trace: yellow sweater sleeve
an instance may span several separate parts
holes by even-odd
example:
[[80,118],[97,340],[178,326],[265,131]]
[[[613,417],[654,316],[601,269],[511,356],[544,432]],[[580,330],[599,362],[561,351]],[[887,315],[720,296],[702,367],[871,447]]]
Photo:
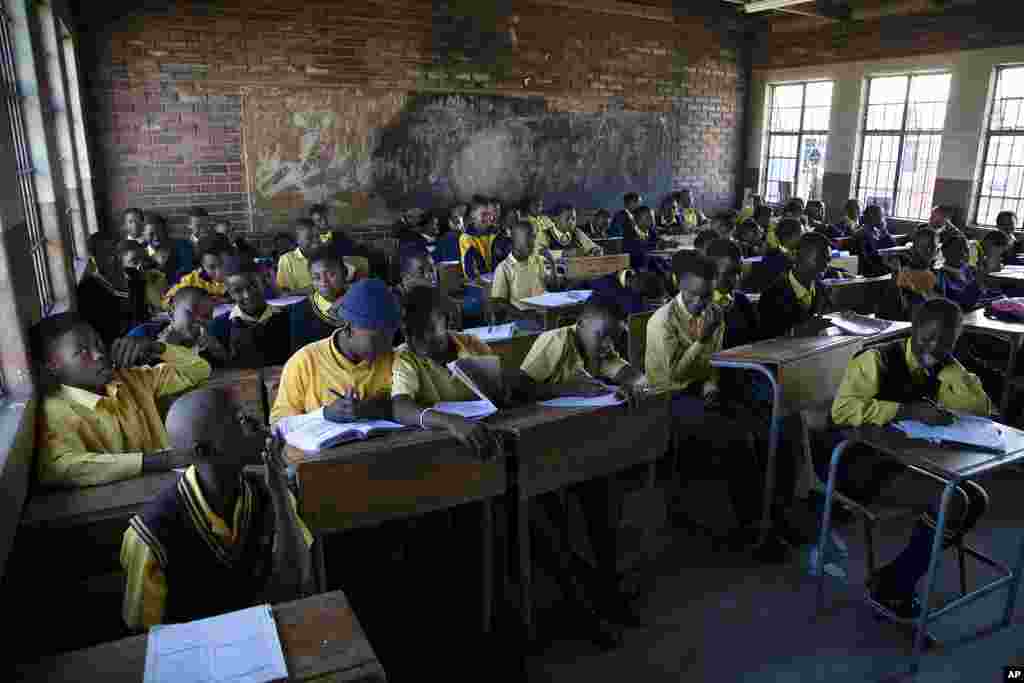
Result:
[[885,425],[895,418],[900,408],[900,403],[876,399],[880,386],[880,357],[877,351],[869,351],[858,356],[851,361],[839,387],[832,405],[832,419],[835,424],[854,427],[866,424]]
[[120,554],[120,561],[126,577],[126,581],[122,612],[125,624],[130,628],[136,630],[144,630],[162,622],[168,592],[166,578],[152,550],[130,525],[124,534]]

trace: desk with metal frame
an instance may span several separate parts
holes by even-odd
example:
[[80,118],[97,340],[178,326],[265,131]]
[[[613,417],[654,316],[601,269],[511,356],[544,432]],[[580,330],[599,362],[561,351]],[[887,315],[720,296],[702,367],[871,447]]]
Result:
[[1016,323],[1003,321],[987,317],[983,309],[979,309],[964,315],[963,326],[965,330],[973,331],[986,335],[990,335],[1009,344],[1010,350],[1004,381],[1002,396],[1000,402],[1000,412],[1005,418],[1009,405],[1012,379],[1016,368],[1016,362],[1021,349],[1024,345],[1024,323]]
[[961,596],[938,609],[931,609],[930,600],[935,589],[938,564],[941,554],[948,504],[956,488],[962,481],[991,473],[1002,467],[1024,462],[1024,432],[1007,427],[1008,448],[1006,453],[984,452],[963,447],[948,447],[908,438],[893,427],[865,426],[850,431],[848,438],[836,446],[832,454],[826,488],[823,516],[819,535],[816,568],[818,579],[816,605],[819,613],[824,604],[823,548],[830,532],[832,499],[835,493],[837,468],[843,455],[852,444],[864,444],[914,470],[935,478],[945,484],[941,497],[924,592],[921,597],[922,613],[917,619],[911,658],[910,673],[916,673],[919,667],[928,623],[993,591],[1005,587],[1008,591],[1001,628],[1010,625],[1024,564],[1024,537],[1021,543],[1016,565],[1013,569],[973,549],[967,551],[976,559],[1003,572],[1003,576]]

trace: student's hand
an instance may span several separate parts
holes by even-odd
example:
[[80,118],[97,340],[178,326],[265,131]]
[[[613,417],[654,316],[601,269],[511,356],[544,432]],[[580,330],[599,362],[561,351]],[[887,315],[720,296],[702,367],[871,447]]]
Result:
[[490,429],[486,424],[475,422],[459,416],[448,416],[447,427],[450,434],[462,443],[472,449],[477,457],[482,460],[489,460],[498,455],[501,447],[498,434]]
[[925,401],[914,402],[902,404],[897,415],[897,420],[914,420],[930,426],[947,426],[955,422],[956,416],[952,413]]
[[709,411],[720,411],[722,404],[722,399],[720,391],[716,388],[709,388],[704,394],[704,398],[705,408]]
[[359,419],[359,400],[356,396],[353,390],[349,388],[339,395],[334,402],[324,408],[324,416],[328,421],[335,422],[350,422]]
[[563,385],[566,390],[563,394],[567,395],[585,397],[594,397],[604,395],[609,393],[609,389],[595,380],[586,377],[582,377],[568,382]]
[[265,468],[265,481],[268,489],[273,493],[285,493],[288,489],[288,464],[283,454],[285,445],[285,439],[277,434],[273,434],[266,439],[262,457]]
[[724,310],[720,307],[716,305],[711,305],[706,308],[698,322],[698,340],[705,343],[710,341],[716,332],[718,328],[724,321]]
[[144,364],[148,364],[158,360],[165,350],[165,344],[150,339],[130,337],[123,337],[113,342],[110,349],[111,360],[115,368],[129,368]]
[[646,395],[648,391],[647,385],[638,385],[624,384],[616,388],[616,397],[625,400],[630,408],[634,409],[638,408],[641,402]]

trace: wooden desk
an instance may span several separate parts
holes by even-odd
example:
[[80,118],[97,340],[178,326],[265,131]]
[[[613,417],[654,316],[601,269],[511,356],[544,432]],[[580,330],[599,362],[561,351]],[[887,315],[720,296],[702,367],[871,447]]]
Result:
[[1011,383],[1016,369],[1018,356],[1024,343],[1024,323],[1017,323],[1007,322],[987,317],[983,309],[979,309],[964,315],[963,322],[965,331],[972,331],[985,335],[991,335],[1008,343],[1010,350],[1003,386],[1003,394],[1000,401],[1000,412],[1005,418],[1009,405]]
[[614,254],[594,257],[575,257],[565,259],[565,275],[570,280],[580,281],[592,279],[615,273],[629,267],[629,254]]
[[782,418],[804,408],[819,404],[823,399],[831,397],[841,381],[847,365],[855,353],[860,350],[864,337],[834,335],[809,337],[782,337],[722,351],[712,356],[711,364],[716,367],[725,367],[758,372],[767,378],[772,388],[773,399],[769,432],[768,459],[761,521],[762,541],[770,525],[770,511],[774,496],[775,480],[775,464]]
[[605,254],[618,254],[622,253],[622,249],[623,237],[612,237],[610,238],[594,238],[593,240],[595,244],[603,249]]
[[488,342],[489,347],[501,358],[503,368],[508,369],[520,367],[537,339],[543,333],[534,331],[534,333],[518,334],[503,340]]
[[827,279],[822,281],[831,291],[833,303],[838,310],[854,310],[860,313],[877,313],[879,304],[885,291],[891,286],[892,274],[886,274],[880,276],[837,279]]
[[847,439],[834,449],[831,460],[818,546],[817,572],[818,576],[817,603],[819,613],[824,603],[824,573],[821,566],[825,541],[829,537],[831,521],[831,502],[835,492],[835,477],[840,460],[848,447],[854,444],[865,444],[882,454],[938,479],[945,485],[940,501],[928,571],[925,578],[924,591],[920,598],[923,609],[917,621],[910,670],[913,675],[918,670],[929,623],[998,589],[1008,589],[1001,627],[1010,625],[1024,565],[1024,537],[1013,569],[973,549],[968,553],[977,560],[1001,572],[1002,576],[936,609],[931,608],[930,601],[935,588],[938,565],[941,555],[948,503],[960,482],[989,474],[1006,466],[1024,462],[1024,432],[1008,427],[1008,448],[1005,454],[975,451],[969,448],[948,447],[910,439],[892,427],[867,426],[851,430]]
[[[273,611],[290,681],[310,681],[358,682],[385,681],[386,676],[358,620],[341,590],[275,606]],[[94,681],[106,683],[141,683],[144,679],[147,635],[140,635],[36,662],[16,666],[14,681],[60,683],[78,683],[82,681]]]
[[558,306],[536,306],[524,302],[520,302],[525,308],[524,310],[537,312],[543,316],[545,330],[552,330],[559,326],[559,322],[564,316],[578,314],[586,304],[585,300]]
[[1024,270],[1018,269],[1017,268],[1011,269],[1004,268],[1003,270],[991,274],[990,277],[1002,283],[1013,285],[1020,285],[1024,284]]
[[269,417],[269,409],[272,403],[267,394],[267,385],[279,383],[284,366],[270,366],[260,369],[224,369],[215,371],[203,386],[210,388],[219,388],[227,390],[239,403],[247,413],[260,418],[267,424]]

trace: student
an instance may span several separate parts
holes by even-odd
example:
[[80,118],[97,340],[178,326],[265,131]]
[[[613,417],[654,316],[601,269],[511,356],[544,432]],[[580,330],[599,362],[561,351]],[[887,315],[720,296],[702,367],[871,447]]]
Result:
[[707,217],[698,209],[694,206],[690,189],[684,189],[673,194],[679,208],[680,221],[683,227],[685,232],[692,233],[708,221]]
[[158,263],[158,268],[165,274],[168,283],[175,283],[194,268],[195,259],[193,246],[188,240],[173,239],[169,236],[164,218],[159,214],[148,211],[143,217],[142,237],[141,241],[147,246],[147,255],[157,261],[157,252],[165,248],[168,256],[162,263]]
[[173,286],[168,290],[164,297],[164,307],[168,308],[170,299],[179,288],[190,286],[198,287],[208,292],[216,304],[228,302],[224,279],[223,264],[226,259],[234,257],[234,251],[229,243],[223,236],[211,235],[203,240],[198,246],[199,260],[199,268],[184,276]]
[[623,202],[624,208],[618,211],[613,218],[607,233],[608,237],[625,237],[626,219],[631,219],[635,221],[634,211],[641,205],[641,199],[640,195],[634,192],[628,192],[623,197]]
[[141,241],[141,233],[143,226],[143,213],[141,209],[135,208],[128,208],[123,211],[122,215],[121,238],[129,240]]
[[[837,428],[849,428],[864,425],[886,425],[904,419],[935,425],[952,423],[951,410],[988,417],[993,407],[978,377],[968,372],[952,355],[962,329],[962,312],[953,302],[939,298],[924,302],[915,312],[911,338],[868,349],[851,360],[832,404],[831,417]],[[869,579],[869,599],[875,608],[892,617],[909,620],[920,614],[921,606],[915,595],[915,586],[927,570],[933,542],[936,511],[934,507],[918,521],[904,550]],[[876,458],[870,449],[858,448],[858,453],[848,453],[840,464],[836,480],[836,489],[862,505],[878,499],[884,485],[896,483],[897,477],[909,472],[895,461]],[[950,496],[944,548],[971,531],[987,507],[988,495],[978,484],[967,479],[957,486],[957,495]],[[900,487],[897,495],[904,506],[918,499],[917,487]],[[817,473],[826,480],[831,446],[816,459]],[[937,496],[934,491],[921,494],[933,502]],[[845,437],[831,435],[829,446]]]
[[959,305],[964,312],[971,311],[978,307],[981,290],[979,286],[978,271],[968,264],[969,247],[966,238],[959,232],[946,239],[942,246],[943,266],[935,272],[936,282],[934,288],[935,296],[946,298]]
[[168,448],[168,439],[155,399],[189,389],[208,378],[212,370],[207,362],[188,349],[146,339],[122,338],[107,346],[85,319],[72,311],[42,319],[30,332],[32,352],[40,371],[44,395],[38,421],[39,452],[36,463],[39,482],[46,486],[88,486],[131,478],[147,472],[164,471],[191,464],[191,454]]
[[757,308],[738,287],[742,265],[742,259],[739,246],[733,241],[726,239],[717,239],[707,246],[706,257],[715,264],[717,274],[712,302],[724,311],[725,317],[724,321],[725,329],[723,348],[730,348],[751,343],[761,338]]
[[215,318],[210,325],[210,331],[228,351],[228,366],[241,368],[259,368],[283,364],[289,358],[293,348],[290,336],[290,317],[286,308],[271,305],[266,302],[261,276],[255,264],[232,257],[227,259],[223,266],[226,290],[234,304],[229,312]]
[[[593,296],[585,305],[576,324],[545,332],[534,343],[521,365],[518,385],[513,392],[537,401],[562,396],[590,396],[608,392],[601,381],[616,385],[620,393],[631,400],[647,392],[647,380],[642,371],[628,364],[615,350],[616,341],[626,332],[624,311],[613,300]],[[579,497],[596,561],[594,595],[601,596],[600,610],[612,620],[625,624],[631,620],[628,606],[618,587],[616,532],[621,503],[612,477],[592,480],[570,488]],[[552,513],[555,518],[563,518],[562,514]]]
[[1024,240],[1018,240],[1015,233],[1017,226],[1017,215],[1012,211],[1000,211],[996,219],[996,228],[1007,236],[1009,248],[1006,253],[1007,257],[1011,260],[1016,258],[1024,249]]
[[390,395],[393,365],[392,342],[400,325],[400,308],[395,296],[383,281],[375,279],[357,281],[331,310],[331,315],[339,321],[338,329],[328,338],[305,346],[289,358],[283,370],[279,391],[271,412],[271,423],[324,408],[326,419],[340,421],[354,419],[394,419]]
[[775,227],[776,221],[772,214],[772,208],[765,204],[755,207],[753,218],[762,229],[765,235],[765,241],[766,249],[779,248],[778,239],[775,233]]
[[513,243],[512,245],[511,228],[521,220],[521,213],[519,209],[514,207],[507,207],[502,217],[493,241],[491,245],[492,255],[492,262],[496,265],[505,260],[512,251]]
[[463,232],[463,221],[461,216],[453,210],[448,215],[447,223],[441,232],[435,244],[435,249],[432,255],[436,263],[461,262],[461,258],[459,246],[460,239]]
[[945,230],[959,230],[952,221],[955,211],[954,207],[943,205],[933,207],[928,223],[918,226],[919,228],[926,227],[930,227],[936,234],[940,241]]
[[657,225],[660,231],[664,234],[682,234],[684,231],[684,227],[681,221],[679,205],[674,194],[664,196],[657,213]]
[[741,222],[736,230],[734,238],[741,251],[743,258],[749,258],[761,256],[765,253],[765,239],[763,230],[755,220],[748,219]]
[[732,210],[717,212],[711,220],[711,228],[720,238],[731,239],[736,228],[736,224],[738,213]]
[[159,270],[146,268],[148,259],[145,245],[140,242],[126,239],[120,242],[117,248],[121,268],[129,280],[141,279],[146,307],[146,320],[161,311],[163,296],[167,288],[167,279],[163,272]]
[[[409,248],[399,253],[400,269],[400,282],[393,289],[397,300],[401,302],[412,289],[418,287],[439,288],[439,283],[436,267],[427,252],[413,248]],[[463,308],[446,296],[442,297],[448,307],[447,312],[453,329],[462,329],[464,315],[478,314],[477,310],[472,305],[468,297],[463,300]],[[399,334],[398,344],[405,339]]]
[[931,228],[926,226],[918,229],[912,239],[912,248],[908,256],[908,264],[897,272],[895,283],[901,295],[904,319],[911,319],[913,310],[924,301],[936,296],[936,275],[934,271],[938,242],[936,232]]
[[[522,318],[526,309],[521,300],[543,294],[549,289],[556,289],[559,283],[549,251],[545,257],[535,252],[535,228],[531,222],[521,221],[512,227],[513,251],[495,270],[491,291],[490,302],[496,312],[518,318]],[[545,263],[547,263],[550,273],[545,273]]]
[[[488,227],[475,224],[459,236],[459,253],[465,278],[469,281],[475,281],[480,275],[493,271],[492,245],[496,235]],[[480,205],[473,214],[479,219],[481,209],[485,205]]]
[[713,229],[707,228],[699,231],[696,235],[694,241],[694,250],[700,255],[706,255],[707,247],[714,241],[720,238],[717,232]]
[[[711,365],[711,356],[723,348],[725,312],[721,307],[712,303],[717,275],[714,263],[694,253],[680,252],[673,257],[673,268],[679,283],[679,294],[657,311],[648,322],[645,367],[652,391],[673,393],[671,409],[674,429],[685,444],[677,453],[701,454],[725,463],[730,496],[738,524],[730,536],[737,546],[748,547],[757,539],[762,493],[762,476],[752,427],[743,417],[733,417],[721,399],[718,373]],[[678,489],[673,497],[672,510],[679,510],[680,494]],[[774,552],[784,546],[775,540],[770,546]],[[765,559],[772,559],[772,553],[765,550]],[[677,457],[677,465],[681,466],[683,458]]]
[[266,472],[251,478],[243,473],[244,465],[257,462],[263,434],[254,434],[239,418],[240,408],[229,393],[222,389],[203,389],[181,398],[170,407],[166,423],[173,447],[194,453],[195,463],[133,518],[123,536],[120,559],[127,578],[122,615],[129,629],[144,630],[158,624],[188,622],[264,603],[282,603],[314,593],[310,547],[314,538],[297,514],[295,500],[288,487],[287,463],[283,457],[283,439],[268,440],[261,453]]
[[208,221],[209,217],[207,210],[200,207],[193,207],[188,214],[188,227],[190,239],[192,243],[198,245],[207,235],[209,231]]
[[843,215],[841,219],[836,223],[826,227],[823,232],[831,239],[839,239],[851,237],[860,227],[860,204],[857,199],[852,198],[847,200],[844,206]]
[[625,218],[625,226],[623,234],[622,252],[630,255],[630,267],[636,270],[658,269],[656,261],[648,256],[648,252],[658,249],[659,242],[653,209],[641,205],[632,212],[633,219]]
[[772,286],[781,275],[791,268],[797,247],[803,234],[801,224],[792,218],[781,219],[775,229],[777,247],[770,247],[766,249],[761,260],[752,265],[749,273],[744,277],[742,289],[745,291],[762,292]]
[[404,214],[402,218],[392,231],[392,238],[398,240],[399,250],[411,245],[425,250],[434,243],[438,230],[438,217],[433,212],[426,212],[414,227]]
[[806,205],[805,212],[805,217],[807,221],[807,226],[810,230],[823,233],[829,238],[830,226],[825,223],[826,209],[824,202],[820,200],[809,200]]
[[886,225],[884,209],[878,205],[871,205],[866,208],[862,217],[863,229],[857,233],[858,241],[856,248],[858,252],[860,273],[868,277],[883,275],[891,272],[886,260],[878,253],[880,249],[893,248],[896,244]]
[[1003,269],[1003,265],[1007,259],[1006,255],[1014,246],[1004,233],[996,231],[988,231],[979,244],[979,259],[977,268],[975,269],[979,293],[978,298],[978,305],[983,306],[998,298],[1005,296],[1020,296],[1018,288],[1009,287],[994,279],[992,275]]
[[784,206],[782,218],[789,218],[799,220],[805,228],[807,224],[807,218],[805,212],[805,204],[803,199],[799,197],[793,197],[786,201]]
[[767,338],[789,335],[798,336],[814,336],[830,325],[822,318],[821,314],[830,310],[831,304],[828,289],[819,281],[827,266],[831,247],[827,239],[818,233],[806,233],[799,238],[792,265],[761,295],[758,306],[762,335]]
[[630,269],[625,269],[596,279],[589,282],[587,288],[593,291],[592,296],[615,301],[627,316],[652,310],[663,303],[665,296],[664,280],[657,274],[649,272],[637,272]]
[[319,244],[315,225],[308,219],[300,219],[295,223],[294,234],[297,247],[294,251],[284,254],[278,260],[276,283],[279,290],[284,294],[288,293],[301,294],[308,293],[312,288],[312,282],[307,258],[309,253]]
[[313,284],[313,290],[303,302],[287,307],[290,323],[291,353],[310,343],[329,337],[338,327],[338,321],[332,317],[330,312],[333,306],[339,301],[355,278],[355,268],[348,265],[334,250],[331,244],[318,246],[312,251],[307,259]]
[[609,231],[611,219],[610,213],[605,208],[600,208],[595,213],[590,223],[583,226],[585,231],[592,239],[607,239],[609,236]]
[[405,291],[402,302],[404,343],[396,349],[394,355],[391,394],[395,420],[403,424],[444,430],[471,448],[480,457],[484,459],[497,455],[500,449],[496,435],[482,423],[431,409],[438,402],[479,400],[468,386],[448,371],[447,364],[460,358],[495,355],[486,344],[469,335],[448,331],[450,305],[435,287],[415,286]]
[[594,243],[577,224],[577,215],[575,207],[570,204],[559,206],[556,214],[557,218],[542,232],[538,231],[536,242],[538,250],[546,249],[561,250],[564,257],[579,256],[603,256],[603,249]]
[[105,344],[109,344],[149,318],[147,310],[145,279],[134,269],[124,270],[117,236],[111,233],[99,232],[90,236],[88,247],[96,265],[94,270],[87,272],[77,287],[77,303],[82,316],[96,331]]
[[222,366],[228,362],[227,351],[216,337],[209,333],[207,327],[211,323],[214,306],[207,291],[194,287],[185,287],[178,289],[171,299],[170,323],[154,322],[141,324],[131,331],[128,336],[149,338],[168,344],[184,347],[198,354],[213,365]]

